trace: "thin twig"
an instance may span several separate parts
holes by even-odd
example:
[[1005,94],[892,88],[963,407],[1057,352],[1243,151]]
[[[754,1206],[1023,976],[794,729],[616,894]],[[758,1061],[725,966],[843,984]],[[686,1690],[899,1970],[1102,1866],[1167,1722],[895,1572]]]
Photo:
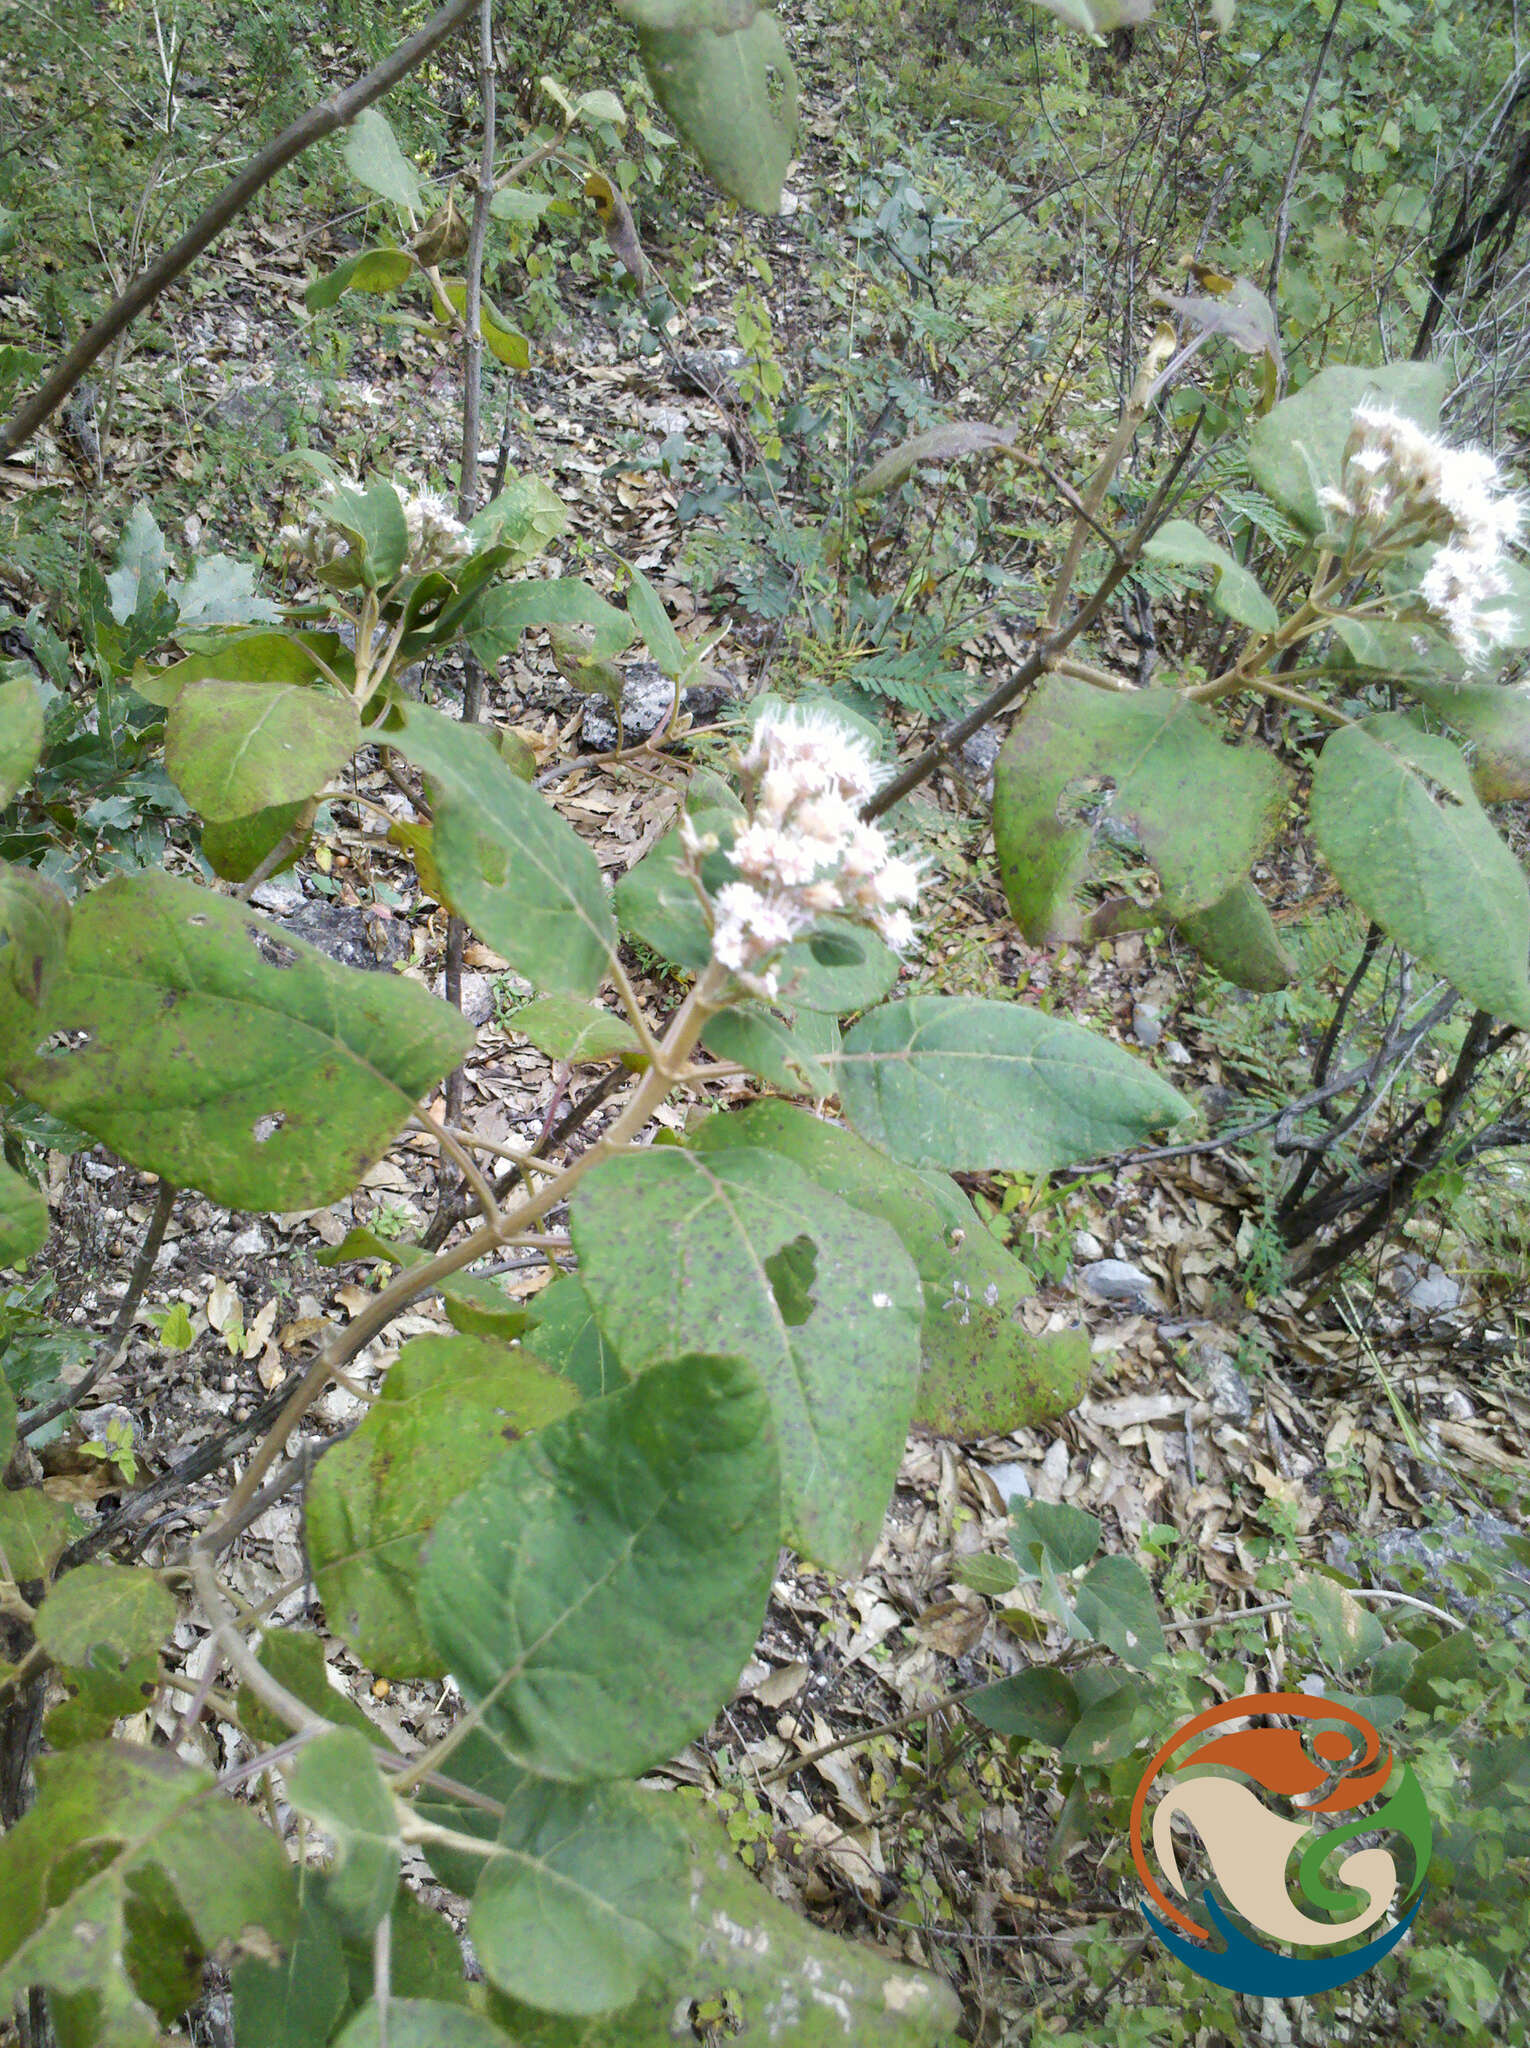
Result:
[[118,1313],[92,1364],[82,1378],[53,1401],[21,1419],[16,1432],[25,1439],[76,1406],[121,1359],[126,1352],[134,1318],[153,1271],[179,1189],[164,1180],[159,1185],[148,1228]]
[[0,456],[8,456],[24,445],[74,389],[105,350],[240,215],[259,191],[282,169],[318,141],[349,123],[425,60],[467,16],[478,0],[447,0],[424,26],[354,84],[308,110],[272,141],[154,264],[147,267],[91,326],[38,390],[0,427]]

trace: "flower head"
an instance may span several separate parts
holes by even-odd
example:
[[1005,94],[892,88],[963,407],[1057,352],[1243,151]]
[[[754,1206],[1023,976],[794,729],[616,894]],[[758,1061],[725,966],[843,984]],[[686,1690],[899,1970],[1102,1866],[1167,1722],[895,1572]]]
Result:
[[921,875],[916,863],[894,854],[885,833],[858,815],[879,777],[868,743],[829,714],[792,708],[760,715],[741,763],[749,817],[734,838],[730,856],[739,878],[719,891],[715,899],[714,956],[755,992],[773,998],[778,988],[774,956],[823,916],[839,914],[869,925],[900,951],[912,943],[915,929],[904,907],[916,901]]
[[1513,633],[1513,611],[1491,603],[1509,592],[1506,549],[1518,538],[1526,513],[1522,501],[1507,489],[1497,463],[1482,449],[1451,447],[1393,409],[1368,401],[1355,408],[1340,489],[1321,492],[1324,507],[1353,522],[1374,541],[1394,540],[1399,550],[1431,539],[1440,545],[1419,583],[1419,597],[1444,626],[1469,663],[1476,663]]

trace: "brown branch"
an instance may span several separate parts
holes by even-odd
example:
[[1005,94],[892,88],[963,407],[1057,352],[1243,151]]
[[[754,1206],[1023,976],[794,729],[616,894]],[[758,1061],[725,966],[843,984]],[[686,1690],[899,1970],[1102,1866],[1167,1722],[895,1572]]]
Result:
[[128,327],[209,246],[278,172],[318,141],[349,123],[425,60],[470,13],[479,0],[446,0],[428,22],[378,66],[341,92],[309,109],[269,144],[155,263],[143,270],[79,340],[44,383],[0,428],[0,456],[9,456],[22,447],[76,387],[94,363]]

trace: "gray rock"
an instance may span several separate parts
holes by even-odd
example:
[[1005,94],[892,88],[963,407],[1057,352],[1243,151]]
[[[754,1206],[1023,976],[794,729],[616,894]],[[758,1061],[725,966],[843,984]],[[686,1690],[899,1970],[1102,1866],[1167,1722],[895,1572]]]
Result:
[[[489,1022],[495,1014],[495,978],[487,974],[469,971],[463,973],[461,980],[462,1014],[469,1023],[477,1027]],[[444,972],[432,983],[432,993],[444,1000],[446,992]]]
[[1248,1384],[1234,1361],[1227,1353],[1208,1343],[1201,1343],[1194,1347],[1191,1359],[1197,1375],[1203,1382],[1213,1411],[1219,1418],[1240,1426],[1247,1424],[1252,1415],[1253,1401]]
[[300,877],[292,870],[269,878],[257,886],[251,895],[250,902],[257,908],[279,917],[289,916],[298,910],[306,899]]
[[228,1245],[228,1253],[235,1258],[247,1258],[263,1256],[268,1249],[264,1234],[258,1226],[251,1226],[234,1237]]
[[378,916],[359,907],[341,907],[322,898],[305,901],[297,911],[280,919],[281,928],[345,966],[370,970],[388,970],[408,956],[410,945],[408,927],[399,921]]
[[1106,1259],[1093,1262],[1080,1271],[1079,1280],[1088,1291],[1101,1301],[1127,1304],[1147,1312],[1161,1309],[1164,1305],[1150,1277],[1136,1266],[1120,1259]]
[[[1492,1513],[1472,1517],[1457,1516],[1428,1530],[1391,1531],[1374,1538],[1334,1537],[1329,1544],[1329,1560],[1361,1579],[1396,1588],[1456,1612],[1469,1621],[1487,1619],[1530,1643],[1530,1566],[1507,1550],[1505,1538],[1524,1537],[1525,1531]],[[1463,1590],[1451,1581],[1450,1566],[1473,1566],[1491,1573],[1495,1582],[1489,1596]]]
[[956,758],[960,770],[967,781],[977,787],[991,786],[997,755],[1002,744],[1003,735],[997,726],[990,724],[982,727],[961,744]]
[[[674,703],[674,685],[652,661],[638,661],[626,666],[623,673],[622,743],[630,746],[646,740],[670,714]],[[695,724],[711,723],[739,693],[735,680],[721,671],[708,671],[704,677],[681,691],[680,710]],[[605,753],[618,746],[617,724],[612,705],[603,695],[593,694],[584,697],[583,743]]]
[[671,371],[672,380],[680,388],[695,391],[724,403],[737,399],[748,360],[746,352],[737,346],[681,351],[674,359]]
[[989,1478],[1007,1504],[1016,1499],[1029,1499],[1031,1495],[1031,1485],[1028,1469],[1020,1462],[1008,1462],[987,1467]]
[[1086,1261],[1101,1261],[1105,1255],[1105,1249],[1100,1239],[1088,1230],[1079,1230],[1073,1237],[1073,1250],[1076,1258]]
[[1151,1004],[1136,1003],[1133,1012],[1133,1035],[1142,1046],[1149,1048],[1156,1046],[1162,1037],[1163,1027],[1159,1010]]
[[1438,1265],[1431,1263],[1423,1274],[1414,1280],[1401,1297],[1407,1307],[1421,1314],[1435,1315],[1447,1313],[1458,1306],[1462,1297],[1462,1287]]
[[1187,1066],[1191,1064],[1191,1054],[1179,1040],[1171,1039],[1164,1043],[1164,1053],[1170,1063],[1179,1066]]

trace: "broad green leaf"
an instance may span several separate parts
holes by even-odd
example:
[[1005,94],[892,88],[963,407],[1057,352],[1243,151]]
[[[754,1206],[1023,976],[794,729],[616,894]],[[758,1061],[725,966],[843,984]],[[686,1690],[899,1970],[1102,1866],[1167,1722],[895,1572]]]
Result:
[[86,1563],[67,1573],[53,1588],[37,1614],[36,1637],[56,1664],[71,1667],[122,1667],[137,1658],[156,1653],[175,1627],[176,1601],[154,1573],[138,1568]]
[[0,1473],[4,1470],[17,1440],[17,1428],[18,1412],[15,1396],[7,1380],[0,1376]]
[[277,604],[257,594],[254,564],[217,553],[194,563],[185,581],[171,580],[167,590],[178,611],[177,634],[186,634],[216,626],[239,626],[279,620],[280,614]]
[[65,1548],[83,1533],[84,1526],[76,1510],[30,1487],[19,1491],[0,1490],[0,1573],[21,1585],[45,1578]]
[[282,1769],[293,1807],[318,1823],[336,1845],[326,1898],[342,1925],[356,1935],[370,1934],[390,1911],[400,1876],[402,1847],[393,1796],[382,1778],[372,1744],[357,1731],[339,1728],[305,1745]]
[[23,1001],[37,1007],[65,956],[70,916],[69,901],[58,884],[27,868],[0,862],[0,973]]
[[1036,1577],[1043,1562],[1049,1563],[1056,1572],[1072,1572],[1087,1564],[1099,1547],[1101,1528],[1097,1517],[1067,1505],[1033,1500],[1016,1503],[1011,1510],[1010,1547],[1020,1568],[1030,1578]]
[[706,1023],[701,1043],[718,1060],[736,1063],[784,1094],[796,1096],[809,1095],[822,1099],[835,1091],[833,1074],[816,1060],[791,1025],[762,1004],[748,1004],[721,1011]]
[[602,88],[583,92],[573,106],[576,119],[602,122],[620,128],[625,127],[627,116],[622,101],[614,92]]
[[796,1007],[839,1017],[877,1004],[895,985],[901,968],[897,954],[870,930],[843,919],[824,918],[810,935],[793,943],[782,952],[778,971],[780,1001]]
[[583,1180],[571,1207],[571,1228],[584,1284],[627,1372],[641,1372],[652,1361],[712,1343],[747,1360],[761,1376],[773,1409],[780,1446],[783,1536],[812,1558],[847,1576],[859,1569],[880,1531],[913,1407],[923,1298],[916,1271],[890,1226],[837,1200],[784,1157],[752,1149],[703,1157],[677,1148],[655,1147],[599,1165]]
[[118,624],[125,624],[147,608],[153,598],[163,592],[169,561],[165,540],[148,505],[141,501],[134,505],[118,547],[115,570],[105,579],[112,616]]
[[1346,1588],[1318,1572],[1299,1573],[1291,1589],[1293,1615],[1314,1631],[1324,1663],[1337,1674],[1351,1673],[1370,1663],[1387,1644],[1387,1634],[1377,1617],[1360,1604]]
[[[374,1744],[386,1746],[386,1738],[358,1707],[347,1690],[338,1689],[329,1682],[323,1641],[316,1635],[284,1626],[269,1630],[259,1644],[259,1662],[279,1684],[322,1717],[359,1732]],[[247,1683],[241,1683],[237,1701],[240,1723],[256,1741],[268,1748],[286,1741],[291,1731],[253,1692]]]
[[343,534],[351,544],[352,558],[346,565],[369,588],[380,588],[394,582],[408,557],[409,535],[403,505],[392,483],[376,478],[362,492],[345,486],[334,489],[322,502],[325,520]]
[[[531,360],[530,343],[527,337],[509,324],[487,298],[480,294],[479,328],[484,344],[496,359],[515,369],[529,370]],[[442,293],[448,305],[459,319],[466,316],[466,283],[459,280],[442,280]]]
[[[441,1280],[437,1289],[452,1327],[470,1335],[509,1340],[521,1336],[531,1319],[526,1307],[507,1294],[495,1277],[458,1272]],[[363,1259],[377,1260],[396,1267],[410,1268],[425,1263],[430,1256],[421,1246],[402,1241],[383,1239],[370,1229],[353,1226],[339,1245],[317,1253],[318,1264],[332,1266]]]
[[304,304],[310,314],[336,305],[347,290],[354,289],[376,295],[387,295],[406,282],[415,270],[415,260],[410,251],[380,247],[361,251],[345,259],[328,272],[313,279],[304,291]]
[[1332,622],[1336,645],[1333,651],[1338,665],[1378,671],[1403,684],[1412,693],[1416,681],[1457,684],[1464,674],[1464,658],[1442,630],[1429,620],[1416,618],[1394,620],[1358,618],[1342,615]]
[[636,1775],[689,1740],[729,1697],[762,1622],[777,1557],[779,1473],[769,1409],[755,1374],[735,1359],[692,1356],[654,1365],[628,1388],[580,1408],[505,1451],[435,1528],[418,1588],[420,1609],[436,1650],[457,1678],[475,1720],[509,1760],[542,1777],[582,1780]]
[[659,104],[676,124],[713,182],[728,196],[761,213],[775,214],[794,144],[797,119],[797,82],[776,18],[747,0],[617,0],[617,11],[635,31],[643,64]]
[[499,1835],[503,1853],[485,1866],[473,1899],[468,1931],[485,1975],[501,1990],[541,2010],[593,2015],[627,2005],[660,1971],[671,1972],[689,1958],[688,1846],[671,1796],[624,1786],[562,1786],[528,1779],[509,1801]]
[[[396,1894],[391,1914],[389,1968],[391,1992],[398,1999],[426,1999],[450,2005],[467,2005],[473,1993],[465,1979],[463,1954],[450,1922],[405,1887]],[[355,1938],[342,1931],[342,1946],[354,2001],[359,2007],[370,1997],[375,1977],[375,1960],[372,1941]]]
[[[623,931],[637,937],[672,963],[696,971],[705,966],[711,957],[711,935],[706,916],[686,868],[679,831],[667,833],[617,881],[614,891],[615,910]],[[713,820],[705,815],[694,820],[699,832],[715,829]],[[712,862],[721,861],[722,855],[711,855]]]
[[424,1540],[442,1512],[472,1484],[506,1445],[569,1410],[575,1391],[527,1354],[486,1339],[460,1335],[416,1338],[404,1346],[360,1427],[321,1458],[308,1491],[306,1521],[308,1553],[331,1626],[347,1640],[367,1668],[390,1678],[439,1676],[443,1673],[418,1618],[415,1595]]
[[1257,484],[1310,534],[1323,533],[1332,518],[1320,501],[1322,491],[1339,487],[1356,405],[1371,397],[1433,431],[1450,379],[1445,369],[1435,364],[1400,362],[1376,368],[1337,366],[1325,369],[1255,423],[1249,437],[1249,465]]
[[161,2035],[154,2016],[168,2023],[185,2008],[181,1970],[174,1971],[163,2002],[156,2000],[155,1983],[164,1981],[161,1935],[171,1925],[203,1955],[227,1939],[284,1943],[297,1927],[292,1875],[282,1846],[248,1809],[224,1796],[210,1775],[191,1769],[164,1751],[104,1742],[37,1759],[38,1803],[0,1842],[0,1999],[8,2003],[33,1985],[68,2000],[76,2036],[102,2048],[157,2048]]
[[1179,920],[1177,928],[1209,965],[1239,988],[1269,992],[1287,985],[1297,974],[1297,964],[1284,946],[1268,909],[1250,881],[1238,882],[1219,902]]
[[252,813],[306,798],[316,793],[351,757],[362,737],[356,705],[329,690],[279,684],[198,682],[187,685],[179,694],[167,721],[165,761],[171,778],[193,806],[213,823],[244,819]]
[[1407,689],[1472,744],[1471,779],[1479,801],[1485,804],[1530,800],[1530,693],[1494,684],[1431,684],[1408,681]]
[[514,1036],[524,1037],[553,1060],[569,1064],[598,1063],[640,1050],[635,1033],[623,1018],[597,1005],[582,1003],[566,996],[537,998],[514,1012],[507,1025]]
[[498,220],[521,224],[530,224],[539,221],[553,202],[553,194],[512,187],[507,187],[495,193],[490,206],[491,216]]
[[1166,1647],[1151,1583],[1135,1560],[1118,1554],[1102,1557],[1091,1566],[1076,1591],[1075,1610],[1080,1622],[1129,1666],[1144,1670]]
[[966,1696],[962,1704],[982,1725],[999,1734],[1061,1748],[1079,1719],[1080,1704],[1072,1682],[1063,1672],[1046,1666],[1033,1666]]
[[[214,873],[224,880],[242,882],[283,842],[304,813],[304,801],[270,806],[246,816],[204,824],[201,839],[202,852]],[[289,868],[299,859],[311,835],[311,826],[272,871],[273,875]]]
[[364,110],[352,124],[343,149],[346,166],[359,183],[413,215],[420,215],[426,210],[416,169],[404,156],[387,118],[375,107]]
[[398,1998],[388,2000],[385,2030],[377,2004],[370,2002],[347,2023],[330,2048],[517,2048],[517,2044],[494,2024],[464,2006],[433,2000]]
[[0,993],[0,1063],[18,1091],[105,1143],[126,1160],[235,1209],[284,1211],[325,1205],[347,1192],[380,1154],[421,1097],[461,1058],[473,1035],[456,1011],[400,978],[345,969],[245,908],[182,880],[147,872],[110,881],[76,905],[65,964],[38,1011]]
[[0,1160],[0,1267],[18,1267],[41,1249],[47,1238],[49,1229],[49,1212],[46,1198],[22,1175]]
[[627,608],[653,659],[665,675],[672,680],[679,678],[690,665],[692,657],[679,638],[658,595],[646,577],[632,562],[623,560],[631,581],[627,596]]
[[617,937],[611,903],[595,855],[544,799],[517,778],[482,732],[420,705],[406,706],[403,732],[387,736],[428,777],[433,795],[433,854],[452,907],[519,972],[548,994],[580,996],[594,995],[605,976]]
[[1214,577],[1210,603],[1222,615],[1259,633],[1273,633],[1279,628],[1279,613],[1251,573],[1225,548],[1216,543],[1188,520],[1170,520],[1160,527],[1142,550],[1145,559],[1167,566],[1210,569]]
[[29,675],[22,673],[0,683],[0,807],[7,805],[28,780],[41,754],[44,740],[44,719],[42,702],[35,683]]
[[1219,902],[1250,867],[1275,830],[1289,781],[1284,770],[1262,747],[1224,745],[1212,715],[1168,688],[1114,694],[1061,675],[1047,677],[1015,722],[999,754],[995,773],[994,834],[1004,888],[1017,923],[1032,941],[1081,936],[1083,928],[1068,909],[1086,873],[1094,846],[1094,827],[1063,816],[1069,794],[1108,789],[1108,816],[1134,831],[1161,878],[1163,912],[1174,920]]
[[820,1186],[892,1227],[914,1263],[922,1286],[921,1372],[913,1419],[939,1434],[967,1439],[1004,1434],[1065,1412],[1074,1405],[1090,1370],[1088,1335],[1072,1331],[1032,1337],[1019,1317],[1020,1303],[1035,1291],[1028,1275],[979,1220],[966,1196],[944,1175],[920,1174],[891,1160],[852,1133],[787,1104],[764,1102],[703,1121],[689,1142],[703,1156],[754,1145],[791,1159]]
[[575,578],[526,579],[512,585],[498,585],[482,597],[469,635],[476,653],[485,663],[495,663],[515,653],[525,631],[533,627],[584,626],[593,631],[592,653],[607,658],[624,651],[634,637],[634,623],[628,614],[607,603],[585,583]]
[[539,476],[512,474],[503,489],[469,521],[468,530],[479,547],[506,546],[512,550],[505,567],[512,574],[542,553],[569,525],[569,510],[562,500]]
[[1154,1743],[1162,1737],[1161,1691],[1141,1679],[1114,1672],[1098,1674],[1104,1682],[1093,1699],[1086,1699],[1082,1676],[1076,1684],[1085,1708],[1059,1751],[1062,1762],[1099,1768],[1124,1760],[1149,1736]]
[[720,2013],[719,2039],[730,2048],[955,2048],[960,2011],[955,1993],[938,1978],[890,1961],[882,1951],[814,1926],[798,1909],[779,1900],[742,1866],[721,1824],[682,1795],[677,1804],[690,1841],[688,1961],[651,1981],[630,2005],[608,2015],[579,2020],[538,2014],[528,2006],[496,1997],[490,2005],[523,2048],[675,2048],[691,2013]]
[[1388,713],[1330,733],[1314,772],[1310,800],[1311,826],[1321,853],[1350,898],[1399,944],[1488,1013],[1530,1028],[1530,896],[1522,870],[1481,809],[1460,751],[1443,737],[1421,733],[1404,715]]
[[242,1959],[231,1972],[236,2041],[260,2044],[258,2048],[310,2048],[328,2041],[349,2001],[349,1986],[338,1926],[323,1902],[321,1879],[299,1872],[303,1892],[298,1930],[279,1960],[269,1961],[253,1956]]
[[905,481],[920,464],[949,461],[973,454],[1011,451],[1015,438],[1015,433],[983,422],[951,422],[909,437],[882,456],[856,482],[853,495],[857,498],[877,497]]
[[594,1400],[627,1384],[629,1376],[623,1371],[613,1346],[602,1336],[589,1295],[577,1275],[565,1275],[526,1303],[535,1327],[533,1342],[538,1360],[570,1381],[586,1399]]
[[1096,1033],[1018,1003],[989,1000],[924,997],[885,1005],[862,1018],[846,1035],[840,1069],[844,1112],[861,1135],[905,1164],[972,1171],[1046,1172],[1120,1150],[1189,1114],[1189,1104],[1146,1065]]
[[207,642],[171,665],[155,667],[141,660],[134,669],[129,682],[135,694],[168,710],[189,682],[211,682],[311,685],[322,673],[314,658],[315,654],[345,679],[345,651],[336,637],[326,633],[304,636],[282,631],[259,631],[245,634],[207,636]]

